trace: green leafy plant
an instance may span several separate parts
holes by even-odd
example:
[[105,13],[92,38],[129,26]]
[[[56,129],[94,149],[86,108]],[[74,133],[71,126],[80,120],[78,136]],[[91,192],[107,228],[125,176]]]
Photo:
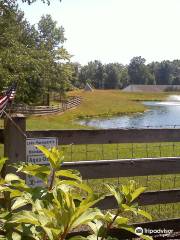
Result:
[[[152,217],[146,212],[140,209],[138,205],[135,201],[140,194],[144,192],[146,188],[142,187],[136,189],[135,186],[135,182],[131,180],[129,185],[121,185],[120,187],[116,187],[112,185],[105,185],[108,189],[112,196],[114,196],[116,200],[118,205],[118,210],[117,208],[116,213],[107,212],[100,220],[97,220],[93,223],[89,223],[89,225],[92,229],[94,233],[93,238],[90,239],[94,240],[97,239],[96,236],[100,237],[101,240],[108,239],[108,234],[111,228],[114,227],[121,229],[123,229],[131,232],[135,234],[135,229],[129,224],[129,220],[127,217],[123,217],[124,213],[129,212],[130,212],[136,215],[141,215],[150,220],[152,220]],[[148,236],[141,235],[141,238],[146,239],[152,239]],[[111,238],[114,239],[116,238]]]
[[[104,214],[94,205],[107,196],[107,194],[99,194],[94,192],[91,187],[83,182],[79,172],[75,170],[63,170],[62,168],[64,157],[63,152],[53,148],[49,150],[42,146],[36,146],[49,160],[49,166],[43,165],[22,164],[15,167],[17,171],[17,175],[9,172],[5,177],[0,179],[0,193],[2,197],[0,212],[0,239],[13,240],[19,240],[23,239],[30,240],[63,240],[67,239],[74,240],[116,240],[110,236],[110,230],[115,227],[127,230],[135,234],[134,228],[129,223],[129,219],[123,215],[127,212],[131,212],[136,215],[140,214],[151,220],[151,216],[140,209],[135,201],[140,194],[144,192],[145,188],[135,188],[135,184],[132,180],[129,185],[124,185],[117,187],[110,185],[106,185],[109,194],[114,196],[118,204],[118,208],[115,213],[109,211]],[[23,178],[18,176],[19,173],[36,177],[42,181],[41,186],[28,186]],[[74,236],[70,238],[68,234],[75,230],[83,227],[90,229],[92,233],[88,237],[78,236]],[[6,159],[0,159],[0,169],[1,171]],[[141,237],[148,240],[153,238],[141,235]]]

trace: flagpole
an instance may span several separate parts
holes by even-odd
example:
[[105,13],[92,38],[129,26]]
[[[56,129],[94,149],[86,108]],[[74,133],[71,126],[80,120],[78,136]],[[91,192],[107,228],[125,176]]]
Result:
[[8,113],[4,110],[3,111],[3,112],[6,116],[12,123],[16,128],[22,135],[25,139],[26,141],[27,136],[24,132],[23,130],[22,132],[22,130],[15,122]]

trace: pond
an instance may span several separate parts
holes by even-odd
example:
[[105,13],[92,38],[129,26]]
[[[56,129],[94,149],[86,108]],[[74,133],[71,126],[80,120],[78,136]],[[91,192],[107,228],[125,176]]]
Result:
[[148,127],[159,128],[180,127],[180,97],[178,96],[172,96],[166,101],[159,102],[155,101],[147,101],[142,103],[147,106],[148,106],[148,110],[143,113],[139,113],[131,115],[121,116],[116,116],[102,119],[98,118],[94,119],[87,119],[78,121],[81,125],[85,125],[87,126],[94,127],[102,129],[115,128],[141,128]]

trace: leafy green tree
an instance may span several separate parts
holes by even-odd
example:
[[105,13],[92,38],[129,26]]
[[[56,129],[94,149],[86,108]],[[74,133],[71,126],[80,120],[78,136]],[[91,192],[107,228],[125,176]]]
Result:
[[166,84],[167,85],[172,84],[172,78],[173,80],[172,73],[172,66],[170,61],[163,61],[159,63],[157,63],[155,68],[154,71],[157,84],[161,84],[162,85]]
[[118,89],[122,86],[121,79],[122,75],[123,65],[122,65],[118,63],[109,63],[104,66],[105,75],[104,84],[104,88],[107,89]]
[[73,72],[72,71],[72,76],[70,80],[70,81],[72,85],[73,86],[78,88],[82,88],[82,82],[80,81],[80,77],[81,67],[80,63],[76,62],[72,62],[74,63],[70,63],[71,68]]
[[[40,44],[39,46],[45,53],[46,51],[49,57],[44,59],[46,62],[45,66],[46,68],[45,73],[46,73],[43,80],[43,85],[45,89],[44,94],[45,92],[46,98],[46,104],[49,105],[50,98],[50,92],[53,90],[59,91],[61,94],[70,88],[70,80],[72,76],[73,70],[68,62],[69,62],[71,56],[69,54],[62,46],[62,45],[66,39],[64,35],[64,29],[62,26],[60,27],[57,26],[57,22],[53,20],[51,16],[49,15],[45,15],[47,16],[42,16],[38,24],[38,25]],[[65,63],[61,62],[65,60]]]
[[55,48],[59,47],[59,45],[64,43],[66,39],[64,35],[64,29],[61,25],[61,27],[57,27],[57,22],[52,19],[51,15],[47,14],[49,15],[42,16],[38,24],[39,36],[41,43],[41,47],[44,47],[46,50],[51,51],[55,50]]
[[180,85],[180,60],[174,60],[172,63],[172,84],[179,85]]
[[[28,101],[29,95],[28,93],[30,89],[27,80],[27,78],[29,82],[33,79],[37,79],[36,85],[41,83],[38,77],[38,71],[40,64],[37,58],[35,48],[28,47],[28,40],[24,38],[26,31],[27,22],[23,20],[23,13],[16,8],[18,7],[14,6],[8,7],[3,5],[3,13],[0,17],[0,36],[1,34],[0,43],[0,79],[1,91],[3,86],[7,86],[13,81],[18,81],[18,92],[17,99],[26,102]],[[34,100],[35,102],[37,99],[37,97],[40,92],[38,92],[38,87],[37,91],[30,93],[33,94]]]
[[104,88],[107,89],[112,89],[118,87],[119,79],[118,72],[115,66],[113,66],[115,65],[110,63],[106,65],[105,66],[105,74],[106,72],[104,83]]
[[148,84],[149,82],[153,82],[153,75],[152,77],[148,67],[145,64],[145,62],[146,60],[140,56],[138,57],[134,57],[131,61],[128,67],[128,71],[130,84]]
[[[83,88],[84,87],[89,77],[88,65],[84,65],[86,66],[82,66],[79,73],[79,78],[80,84]],[[91,83],[91,80],[90,81]]]
[[18,88],[16,100],[19,102],[41,104],[44,102],[45,104],[49,103],[49,92],[53,89],[63,92],[70,88],[70,82],[73,69],[68,63],[71,57],[67,51],[61,46],[58,45],[64,43],[64,31],[62,27],[60,28],[56,27],[56,23],[49,15],[41,18],[39,25],[39,30],[29,24],[24,18],[23,12],[19,11],[17,5],[12,3],[7,5],[8,4],[0,3],[0,8],[3,12],[0,16],[0,88],[1,92],[4,86],[8,86],[13,81],[18,81]]
[[88,82],[90,83],[97,89],[117,89],[122,87],[127,84],[128,79],[127,70],[122,64],[116,63],[111,63],[103,65],[100,61],[95,60],[95,61],[89,63],[81,68],[79,75],[79,81],[83,84],[85,85],[87,81]]
[[124,87],[128,86],[129,82],[129,79],[128,70],[127,66],[122,66],[122,68],[120,72],[120,82],[119,86],[120,88],[124,88]]
[[85,67],[84,65],[81,69],[80,78],[81,80],[84,84],[85,85],[87,81],[93,85],[91,86],[93,86],[98,89],[102,88],[103,82],[103,66],[101,62],[97,60],[89,62]]

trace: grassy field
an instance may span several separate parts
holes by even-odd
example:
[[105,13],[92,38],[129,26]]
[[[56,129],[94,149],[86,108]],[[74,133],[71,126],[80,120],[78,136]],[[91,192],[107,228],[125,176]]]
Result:
[[104,117],[116,115],[130,114],[140,112],[146,111],[146,107],[139,101],[150,100],[162,100],[168,97],[168,93],[128,93],[122,92],[118,90],[96,90],[92,92],[76,91],[68,93],[72,96],[75,95],[82,96],[83,99],[81,105],[74,109],[69,110],[63,114],[59,114],[46,116],[36,117],[32,117],[27,120],[27,128],[30,129],[37,129],[35,130],[42,129],[40,130],[47,129],[77,129],[81,128],[82,129],[87,127],[79,125],[75,120],[84,118],[97,117]]

